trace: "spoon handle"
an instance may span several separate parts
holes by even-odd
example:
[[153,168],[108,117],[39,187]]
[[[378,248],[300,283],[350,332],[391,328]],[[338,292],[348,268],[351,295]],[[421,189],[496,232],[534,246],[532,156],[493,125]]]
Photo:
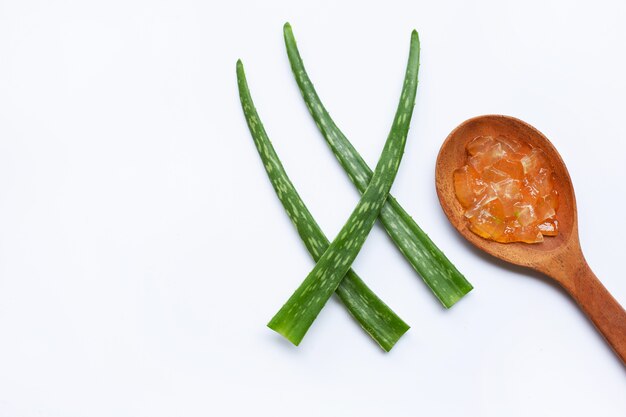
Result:
[[578,304],[623,362],[626,366],[626,312],[595,275],[581,255],[581,262],[575,262],[570,266],[551,271],[554,278],[558,280]]

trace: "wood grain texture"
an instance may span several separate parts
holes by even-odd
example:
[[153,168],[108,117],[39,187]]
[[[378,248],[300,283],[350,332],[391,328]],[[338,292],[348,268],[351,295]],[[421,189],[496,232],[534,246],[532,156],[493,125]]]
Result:
[[[480,249],[502,260],[542,272],[557,281],[574,299],[607,341],[626,366],[626,312],[606,289],[591,270],[584,257],[579,242],[576,202],[572,182],[564,162],[555,148],[543,134],[528,124],[513,117],[498,115],[484,115],[467,120],[452,131],[441,147],[436,164],[436,187],[440,203],[448,219],[464,238]],[[482,238],[470,231],[461,206],[455,195],[453,180],[453,171],[466,163],[466,144],[476,137],[485,135],[495,136],[504,135],[530,144],[543,150],[555,174],[555,188],[559,194],[559,207],[557,211],[557,217],[559,221],[559,234],[554,237],[546,237],[543,243],[529,244],[519,242],[511,243],[500,243]]]

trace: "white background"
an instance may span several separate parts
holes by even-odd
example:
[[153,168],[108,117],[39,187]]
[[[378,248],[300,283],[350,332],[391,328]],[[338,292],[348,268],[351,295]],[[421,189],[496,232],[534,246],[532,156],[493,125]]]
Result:
[[[599,0],[575,7],[570,1],[392,2],[320,1],[297,4],[292,1],[0,1],[0,417],[157,416],[557,416],[625,416],[626,369],[564,292],[537,274],[504,264],[474,251],[450,227],[439,206],[434,188],[434,162],[440,143],[455,126],[467,118],[486,113],[512,114],[536,126],[554,142],[568,165],[578,195],[581,243],[591,266],[617,299],[626,305],[625,250],[626,60],[626,4]],[[382,353],[333,298],[297,349],[264,326],[313,266],[311,261],[270,186],[242,117],[235,81],[235,60],[242,57],[257,108],[293,182],[328,236],[335,236],[359,197],[313,125],[291,75],[282,40],[282,24],[290,20],[310,74],[331,114],[366,160],[374,166],[389,129],[402,82],[411,29],[420,31],[422,50],[417,104],[405,156],[392,192],[476,287],[451,310],[444,311],[377,224],[353,267],[412,328],[389,354]]]

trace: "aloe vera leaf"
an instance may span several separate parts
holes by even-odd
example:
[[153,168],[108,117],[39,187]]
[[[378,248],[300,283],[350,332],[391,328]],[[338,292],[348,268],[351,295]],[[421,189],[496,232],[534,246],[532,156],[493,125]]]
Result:
[[372,177],[360,200],[341,230],[306,278],[285,304],[269,322],[268,326],[282,335],[296,345],[299,344],[319,313],[339,284],[359,252],[380,213],[396,175],[403,154],[415,100],[419,62],[419,40],[417,32],[412,31],[410,51],[401,97],[390,132]]
[[[393,196],[389,195],[379,217],[382,224],[393,241],[404,256],[439,300],[448,309],[474,288],[402,207]],[[297,47],[291,26],[287,22],[284,26],[284,37],[291,68],[307,107],[323,136],[351,180],[361,193],[365,191],[372,178],[372,171],[332,119],[319,97],[307,73]]]
[[[266,132],[255,107],[248,86],[242,62],[237,61],[237,77],[241,104],[250,132],[267,174],[278,197],[289,217],[295,226],[302,241],[315,261],[319,260],[330,244],[328,240],[297,192],[286,172]],[[374,293],[351,268],[336,289],[336,293],[351,314],[368,334],[386,351],[390,351],[403,334],[408,330],[409,326]]]

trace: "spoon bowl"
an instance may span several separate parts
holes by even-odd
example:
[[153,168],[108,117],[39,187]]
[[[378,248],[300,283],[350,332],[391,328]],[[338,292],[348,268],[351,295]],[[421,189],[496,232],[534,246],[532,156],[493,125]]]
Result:
[[[553,145],[542,133],[521,120],[506,116],[496,115],[486,115],[467,120],[452,131],[443,144],[438,156],[436,168],[436,187],[441,205],[445,213],[456,229],[469,241],[480,249],[507,262],[540,270],[546,260],[565,250],[571,245],[578,242],[577,212],[573,187],[567,168]],[[464,216],[464,209],[456,198],[453,180],[453,171],[467,163],[466,145],[477,136],[495,136],[502,135],[528,143],[543,150],[554,172],[555,177],[554,186],[559,195],[559,205],[557,216],[559,223],[559,232],[557,236],[545,238],[543,244],[528,244],[519,242],[504,244],[483,238],[475,234],[468,228],[469,224]]]
[[[579,241],[576,203],[572,182],[564,162],[551,142],[540,132],[529,124],[513,117],[498,115],[484,115],[467,120],[452,131],[442,145],[436,163],[436,187],[439,200],[444,211],[451,223],[464,238],[480,249],[502,260],[542,272],[558,282],[576,301],[613,348],[624,364],[626,364],[626,312],[611,295],[592,272],[584,258]],[[543,150],[554,173],[554,186],[559,195],[559,206],[556,213],[560,228],[557,236],[545,237],[542,243],[529,244],[520,242],[502,243],[482,238],[471,231],[463,209],[456,197],[453,179],[454,170],[465,165],[467,160],[466,145],[477,136],[495,136],[502,135],[526,143]]]

